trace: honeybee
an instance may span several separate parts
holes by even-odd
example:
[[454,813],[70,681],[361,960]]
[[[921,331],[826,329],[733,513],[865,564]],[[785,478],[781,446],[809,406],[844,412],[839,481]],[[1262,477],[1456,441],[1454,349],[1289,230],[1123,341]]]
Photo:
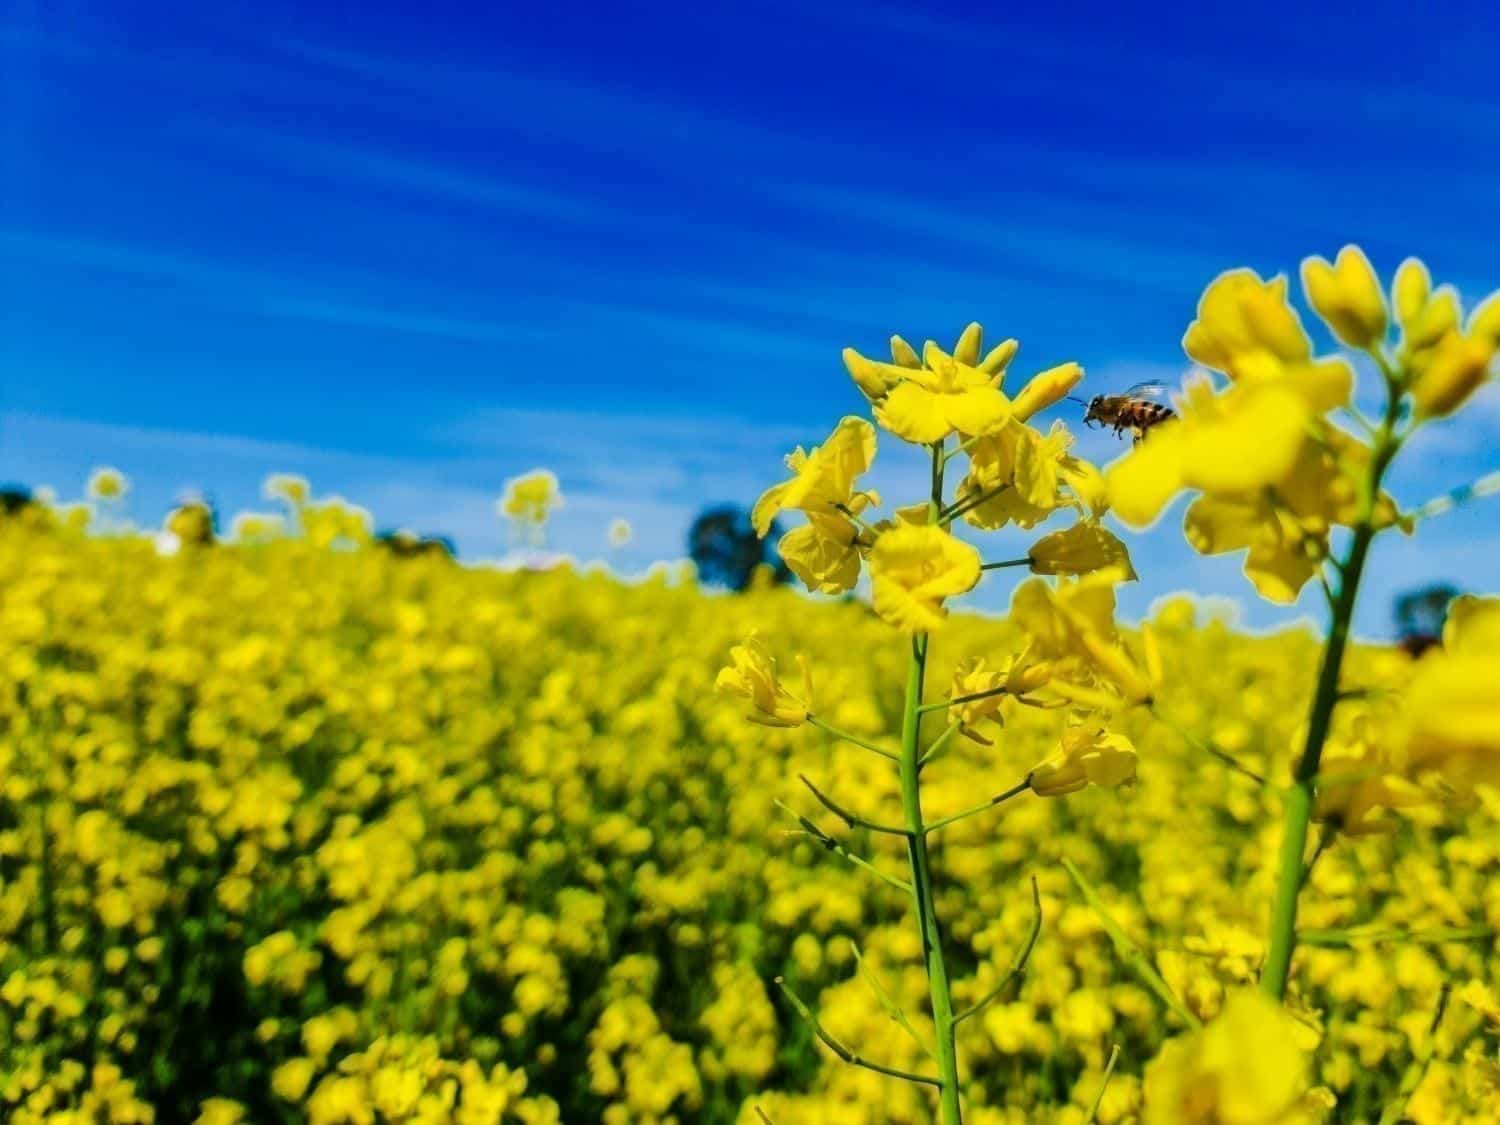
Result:
[[1084,424],[1093,429],[1095,424],[1112,428],[1115,435],[1120,436],[1127,430],[1133,430],[1135,443],[1139,443],[1149,429],[1176,416],[1174,410],[1164,403],[1169,389],[1162,382],[1150,381],[1133,385],[1119,394],[1109,395],[1097,395],[1087,401],[1071,396],[1072,400],[1085,406]]

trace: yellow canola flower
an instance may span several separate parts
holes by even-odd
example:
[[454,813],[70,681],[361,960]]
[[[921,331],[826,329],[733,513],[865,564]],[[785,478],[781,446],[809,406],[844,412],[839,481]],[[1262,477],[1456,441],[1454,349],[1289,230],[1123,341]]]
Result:
[[1031,769],[1028,779],[1029,786],[1036,795],[1044,797],[1062,796],[1082,789],[1091,784],[1107,787],[1115,787],[1135,780],[1137,755],[1133,745],[1126,736],[1106,731],[1102,724],[1080,720],[1070,722],[1062,733],[1058,751]]
[[792,479],[768,488],[756,502],[752,510],[752,522],[758,535],[765,537],[778,513],[788,509],[835,516],[840,506],[851,506],[856,478],[869,469],[876,451],[875,427],[863,419],[850,416],[842,419],[824,443],[806,453],[800,446],[786,457],[786,465],[794,474]]
[[1500,785],[1500,708],[1496,704],[1496,685],[1500,683],[1500,598],[1475,598],[1471,596],[1455,600],[1441,649],[1430,651],[1419,663],[1404,694],[1394,742],[1408,769],[1418,776],[1435,772],[1447,785],[1464,792],[1477,784]]
[[518,522],[538,525],[546,522],[553,511],[563,506],[564,501],[556,476],[550,470],[538,469],[506,481],[503,494],[498,504],[499,513]]
[[947,615],[944,599],[967,592],[977,584],[982,573],[980,557],[976,549],[937,526],[899,526],[880,534],[869,555],[872,584],[874,610],[886,621],[908,633],[931,631],[941,626]]
[[1028,553],[1031,572],[1038,574],[1075,576],[1107,570],[1116,581],[1134,581],[1138,576],[1132,566],[1126,546],[1117,536],[1092,520],[1083,519],[1066,529],[1048,534],[1033,544]]
[[1329,1103],[1324,1092],[1310,1090],[1309,1056],[1316,1037],[1282,1007],[1251,988],[1229,996],[1219,1016],[1205,1028],[1169,1041],[1145,1068],[1143,1125],[1309,1125],[1320,1120]]
[[1178,418],[1152,429],[1140,446],[1105,470],[1109,507],[1128,525],[1142,529],[1152,523],[1169,501],[1184,487],[1239,497],[1284,484],[1310,438],[1311,414],[1302,398],[1282,383],[1272,382],[1235,386],[1216,396],[1205,380],[1190,382]]
[[1061,579],[1055,586],[1038,577],[1018,585],[1011,599],[1011,617],[1031,637],[1032,651],[1039,660],[1051,662],[1053,677],[1051,689],[1072,694],[1071,688],[1091,688],[1102,682],[1120,690],[1130,701],[1143,702],[1152,698],[1157,684],[1149,666],[1143,670],[1121,643],[1114,622],[1116,577],[1106,570],[1074,580]]
[[973,526],[988,531],[1013,523],[1023,528],[1033,527],[1070,500],[1060,487],[1082,478],[1081,463],[1068,454],[1073,438],[1059,422],[1045,435],[1014,419],[994,433],[982,436],[968,445],[969,470],[956,489],[956,503],[969,505],[962,518]]
[[906,441],[921,444],[935,443],[956,432],[965,435],[981,435],[992,431],[1011,418],[1011,404],[997,386],[997,378],[948,354],[930,341],[924,353],[924,368],[911,371],[875,405],[875,418],[887,430]]
[[1322,755],[1314,816],[1317,821],[1334,824],[1342,834],[1353,836],[1386,834],[1396,830],[1401,823],[1397,818],[1385,815],[1385,811],[1414,807],[1430,803],[1431,798],[1416,785],[1401,775],[1369,716],[1364,714],[1356,720],[1352,734],[1347,740],[1330,741]]
[[262,495],[264,499],[282,501],[294,507],[298,507],[308,502],[311,495],[311,487],[307,478],[296,474],[274,473],[266,477],[262,485]]
[[1300,364],[1311,359],[1311,344],[1295,312],[1288,303],[1286,277],[1263,280],[1254,272],[1244,268],[1225,271],[1209,284],[1199,301],[1197,318],[1189,325],[1182,342],[1187,355],[1204,366],[1238,378],[1263,368],[1267,363]]
[[990,741],[982,734],[991,724],[1004,725],[999,711],[1006,695],[1018,696],[1045,685],[1048,675],[1045,665],[1032,663],[1023,656],[1010,661],[1005,668],[991,668],[983,656],[970,657],[955,666],[949,698],[955,700],[977,695],[985,697],[953,704],[948,711],[949,718],[960,723],[960,733],[976,742],[988,745]]
[[[861,572],[862,552],[869,548],[869,539],[853,521],[846,516],[808,512],[806,524],[785,534],[778,543],[778,552],[788,567],[804,584],[809,591],[830,594],[844,593],[855,588]],[[868,506],[869,496],[858,494],[851,498],[848,510],[858,516]]]
[[[889,363],[867,359],[853,348],[845,347],[842,358],[854,382],[872,403],[878,403],[894,388],[923,366],[923,360],[907,341],[898,335],[893,335],[890,342],[892,359]],[[994,378],[994,386],[999,387],[1003,382],[1005,370],[1020,346],[1015,339],[1006,339],[981,357],[982,343],[982,327],[972,322],[963,331],[954,349],[953,358]]]
[[634,537],[634,530],[630,522],[622,518],[615,518],[610,524],[607,530],[607,540],[610,546],[618,548],[628,545]]
[[129,491],[130,483],[127,477],[119,470],[112,467],[105,466],[97,468],[91,473],[86,486],[87,495],[92,499],[97,500],[111,501],[120,499]]
[[1333,264],[1317,256],[1306,258],[1302,264],[1303,288],[1309,302],[1339,340],[1353,348],[1366,349],[1374,346],[1384,339],[1388,322],[1388,314],[1383,293],[1373,267],[1361,249],[1348,244],[1340,250]]
[[770,726],[788,727],[800,725],[809,717],[812,697],[810,669],[805,661],[800,661],[803,681],[803,698],[797,698],[782,685],[777,674],[775,660],[760,634],[753,630],[742,644],[730,649],[731,664],[719,671],[714,688],[721,694],[745,699],[749,705],[748,717],[753,721]]

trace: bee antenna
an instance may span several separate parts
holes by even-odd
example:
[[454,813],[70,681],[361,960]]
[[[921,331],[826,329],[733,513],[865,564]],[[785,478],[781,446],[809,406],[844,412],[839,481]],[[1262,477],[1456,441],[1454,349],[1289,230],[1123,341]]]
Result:
[[1088,402],[1085,400],[1076,396],[1070,395],[1066,395],[1067,399],[1076,403],[1087,406]]

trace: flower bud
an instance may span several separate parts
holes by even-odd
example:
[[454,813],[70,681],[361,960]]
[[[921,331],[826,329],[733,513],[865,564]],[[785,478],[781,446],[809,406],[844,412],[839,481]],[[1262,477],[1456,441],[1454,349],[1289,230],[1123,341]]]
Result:
[[1309,301],[1339,339],[1350,347],[1367,348],[1379,342],[1385,334],[1387,322],[1385,300],[1373,268],[1361,250],[1353,245],[1343,247],[1332,265],[1320,258],[1307,258],[1302,265],[1303,286]]
[[1451,414],[1463,404],[1485,379],[1496,348],[1490,340],[1473,336],[1463,336],[1453,332],[1444,337],[1412,383],[1411,389],[1418,416],[1422,418],[1439,418]]
[[1020,392],[1013,402],[1014,417],[1023,422],[1064,398],[1084,377],[1084,369],[1077,362],[1067,362],[1044,371],[1033,377]]
[[971,322],[962,332],[955,346],[953,353],[953,358],[962,363],[971,367],[976,365],[980,358],[982,343],[982,327],[976,322]]
[[1431,289],[1430,275],[1424,263],[1415,258],[1406,258],[1398,268],[1395,275],[1392,295],[1398,321],[1403,331],[1409,333],[1427,305]]

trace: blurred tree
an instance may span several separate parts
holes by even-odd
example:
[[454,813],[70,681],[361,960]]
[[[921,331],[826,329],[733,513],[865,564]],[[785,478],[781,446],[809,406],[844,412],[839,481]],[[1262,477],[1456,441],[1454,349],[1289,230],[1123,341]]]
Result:
[[375,538],[376,545],[401,558],[414,558],[426,556],[434,556],[451,559],[455,554],[452,542],[444,536],[423,536],[406,529],[381,531]]
[[0,486],[0,515],[10,516],[15,515],[33,506],[35,502],[31,490],[22,484],[8,483]]
[[1440,641],[1450,602],[1462,592],[1449,583],[1435,583],[1401,593],[1394,601],[1394,613],[1399,645],[1412,656],[1417,656]]
[[691,526],[688,537],[689,554],[697,569],[700,581],[740,592],[750,586],[759,568],[764,567],[772,585],[789,582],[792,574],[775,550],[774,542],[780,535],[780,526],[774,523],[764,540],[756,536],[748,510],[732,504],[707,509],[700,514]]

